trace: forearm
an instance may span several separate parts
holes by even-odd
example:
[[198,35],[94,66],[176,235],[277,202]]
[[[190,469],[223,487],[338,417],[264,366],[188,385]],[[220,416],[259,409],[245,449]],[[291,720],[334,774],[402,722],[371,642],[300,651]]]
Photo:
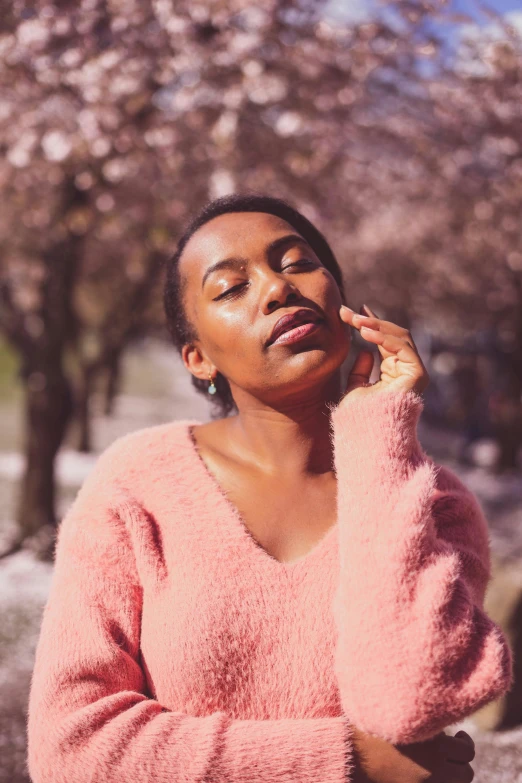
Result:
[[335,665],[344,710],[360,728],[394,742],[412,742],[425,740],[505,692],[510,687],[512,675],[511,651],[501,631],[484,612],[481,601],[489,575],[487,526],[476,503],[464,487],[442,485],[437,467],[424,453],[415,434],[423,400],[411,391],[345,404],[332,412],[332,428],[338,484],[340,579],[333,606],[338,632]]

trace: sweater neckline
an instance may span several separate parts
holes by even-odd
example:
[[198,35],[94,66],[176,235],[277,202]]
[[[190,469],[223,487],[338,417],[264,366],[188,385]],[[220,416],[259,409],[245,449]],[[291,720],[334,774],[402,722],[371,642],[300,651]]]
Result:
[[269,553],[257,540],[251,532],[237,506],[228,496],[218,480],[202,457],[192,430],[202,422],[192,420],[184,423],[185,436],[190,446],[189,452],[193,460],[194,469],[200,476],[200,483],[206,486],[207,496],[211,497],[211,505],[219,517],[224,520],[229,530],[240,539],[252,559],[277,572],[289,575],[307,568],[324,554],[335,539],[338,529],[338,522],[331,526],[319,541],[303,556],[291,561],[280,561]]

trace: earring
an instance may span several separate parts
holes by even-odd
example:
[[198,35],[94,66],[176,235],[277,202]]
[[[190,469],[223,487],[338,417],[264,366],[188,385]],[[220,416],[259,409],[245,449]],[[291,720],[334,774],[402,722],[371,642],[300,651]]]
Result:
[[209,371],[209,376],[210,384],[208,388],[208,393],[212,395],[216,394],[217,389],[215,385],[212,377],[210,372]]

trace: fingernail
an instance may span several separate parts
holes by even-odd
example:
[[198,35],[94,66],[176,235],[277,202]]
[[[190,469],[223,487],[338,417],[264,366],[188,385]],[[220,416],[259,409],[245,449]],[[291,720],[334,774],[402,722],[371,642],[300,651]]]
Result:
[[366,314],[371,316],[371,312],[367,305],[365,304],[364,303],[360,309],[360,313],[362,314]]

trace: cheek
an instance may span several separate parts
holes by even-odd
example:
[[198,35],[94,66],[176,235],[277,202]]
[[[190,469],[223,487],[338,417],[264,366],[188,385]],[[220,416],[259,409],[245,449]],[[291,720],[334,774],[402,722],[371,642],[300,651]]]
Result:
[[323,268],[318,270],[318,277],[314,282],[313,287],[315,290],[315,298],[324,306],[330,306],[337,303],[342,304],[341,294],[337,283],[329,271]]
[[235,311],[223,308],[223,310],[204,323],[204,342],[213,356],[222,359],[227,363],[232,363],[239,359],[243,361],[245,357],[253,357],[252,342],[255,338],[254,333],[244,311],[238,307]]

